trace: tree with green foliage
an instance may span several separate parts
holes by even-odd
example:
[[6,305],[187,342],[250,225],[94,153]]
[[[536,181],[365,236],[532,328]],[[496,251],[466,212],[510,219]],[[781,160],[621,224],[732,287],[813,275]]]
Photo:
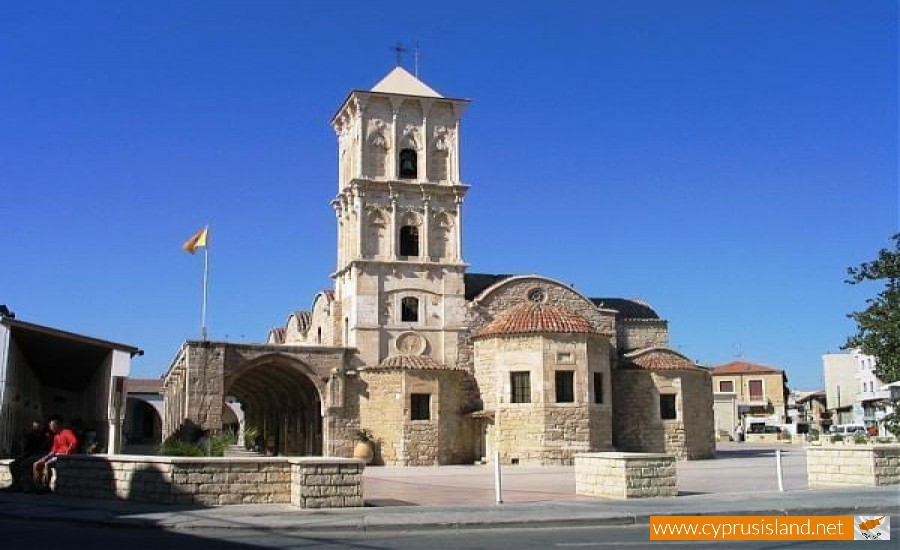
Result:
[[[893,248],[888,247],[881,250],[875,260],[848,269],[849,277],[846,282],[850,284],[858,284],[868,281],[885,282],[885,287],[874,298],[868,299],[866,309],[848,315],[857,323],[857,333],[846,340],[845,348],[858,348],[861,352],[876,357],[876,374],[883,383],[890,383],[900,381],[900,232],[890,237],[894,241]],[[900,399],[892,400],[893,412],[885,418],[886,429],[894,435],[900,437]]]

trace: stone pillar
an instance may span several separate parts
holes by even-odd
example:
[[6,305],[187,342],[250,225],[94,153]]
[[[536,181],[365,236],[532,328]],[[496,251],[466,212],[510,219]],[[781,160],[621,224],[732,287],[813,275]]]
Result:
[[423,104],[423,114],[424,112],[422,123],[422,142],[419,144],[421,148],[421,157],[419,160],[418,171],[417,176],[420,181],[428,181],[428,152],[429,146],[427,116],[427,106]]
[[399,151],[400,141],[399,131],[397,122],[399,106],[396,102],[394,97],[391,101],[393,109],[391,126],[392,140],[391,146],[388,150],[388,154],[392,161],[386,164],[386,172],[389,180],[397,180],[398,176]]
[[896,444],[873,445],[841,444],[807,448],[807,464],[808,482],[810,487],[900,485],[900,445]]
[[455,231],[455,258],[457,262],[462,262],[462,238],[461,233],[462,229],[462,204],[463,200],[461,196],[457,195],[455,199],[456,210],[455,215],[455,223],[454,227]]
[[424,201],[423,222],[421,241],[422,248],[420,252],[421,257],[426,260],[430,260],[430,240],[431,234],[430,230],[431,224],[430,220],[431,216],[430,199],[425,197]]
[[392,237],[389,240],[389,257],[393,260],[399,260],[398,254],[399,250],[398,243],[399,236],[397,194],[391,192],[390,198],[391,202],[391,210],[390,229]]
[[214,434],[220,433],[222,429],[222,422],[221,413],[224,400],[224,346],[209,342],[189,342],[186,347],[187,359],[186,363],[190,384],[187,390],[188,402],[186,417],[205,429],[209,430]]
[[677,483],[676,460],[674,456],[660,453],[632,453],[603,452],[599,453],[580,453],[575,455],[576,494],[583,495],[627,499],[632,498],[669,497],[678,496]]
[[363,239],[364,239],[365,213],[365,207],[364,192],[356,188],[352,215],[355,216],[356,223],[355,230],[355,245],[354,258],[362,258],[364,250]]

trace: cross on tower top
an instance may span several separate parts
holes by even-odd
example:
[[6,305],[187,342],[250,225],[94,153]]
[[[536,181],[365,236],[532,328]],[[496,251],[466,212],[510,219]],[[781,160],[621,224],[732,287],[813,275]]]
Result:
[[402,64],[402,55],[409,50],[399,41],[390,49],[394,51],[396,56],[396,65],[399,66]]

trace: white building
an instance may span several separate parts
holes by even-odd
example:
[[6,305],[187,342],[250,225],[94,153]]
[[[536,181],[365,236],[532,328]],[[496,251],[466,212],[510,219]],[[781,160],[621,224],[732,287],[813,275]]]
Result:
[[94,443],[97,448],[114,455],[120,451],[125,398],[125,381],[130,372],[132,357],[144,353],[133,346],[112,342],[18,320],[4,306],[0,306],[0,457],[16,456],[21,440],[33,421],[45,421],[56,416],[84,437],[83,444]]
[[855,348],[847,352],[823,355],[823,361],[827,395],[828,409],[832,412],[835,424],[857,423],[877,427],[878,435],[889,435],[884,428],[884,417],[891,412],[890,402],[892,390],[897,393],[900,389],[896,384],[887,385],[876,376],[876,359],[872,356],[864,354]]

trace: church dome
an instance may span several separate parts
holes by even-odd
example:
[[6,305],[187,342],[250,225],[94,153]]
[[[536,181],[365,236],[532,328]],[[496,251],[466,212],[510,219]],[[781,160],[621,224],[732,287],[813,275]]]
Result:
[[575,333],[588,334],[596,332],[590,322],[583,317],[568,310],[553,305],[542,303],[525,303],[514,307],[502,313],[479,332],[476,336],[480,337],[502,335],[534,334],[545,333]]

